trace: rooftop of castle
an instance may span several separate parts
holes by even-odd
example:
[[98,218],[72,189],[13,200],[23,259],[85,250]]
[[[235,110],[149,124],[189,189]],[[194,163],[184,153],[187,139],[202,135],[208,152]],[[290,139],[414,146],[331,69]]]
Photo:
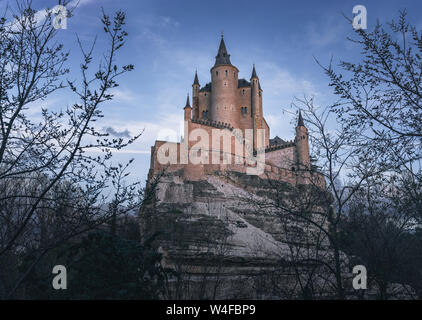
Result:
[[223,65],[231,65],[230,58],[230,56],[227,51],[224,40],[223,36],[222,34],[221,39],[219,49],[217,54],[215,64],[214,66]]
[[271,139],[269,139],[269,142],[270,146],[277,145],[281,145],[286,143],[286,141],[285,141],[277,136]]
[[[228,54],[224,39],[222,35],[219,47],[214,66],[225,65],[232,65],[230,59],[230,54]],[[242,77],[241,79],[238,79],[238,88],[250,87],[251,83]],[[212,92],[212,83],[208,82],[202,87],[200,87],[200,92]],[[198,76],[196,70],[195,73],[193,85],[197,85],[200,86]],[[258,78],[257,73],[255,67],[255,63],[253,66],[251,78]],[[259,82],[258,81],[259,90],[263,91]]]

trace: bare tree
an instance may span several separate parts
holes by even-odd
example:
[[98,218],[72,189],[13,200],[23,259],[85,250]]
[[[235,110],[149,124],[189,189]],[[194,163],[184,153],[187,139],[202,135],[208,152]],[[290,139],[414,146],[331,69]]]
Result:
[[[103,224],[123,210],[122,205],[132,207],[139,204],[139,184],[124,184],[123,179],[127,174],[127,166],[119,165],[115,167],[111,165],[112,150],[121,149],[136,140],[140,134],[128,139],[114,138],[96,128],[95,122],[102,118],[101,105],[112,99],[111,89],[118,86],[116,78],[133,69],[133,65],[117,66],[116,55],[123,46],[127,35],[124,29],[125,14],[119,10],[112,19],[103,11],[101,20],[105,38],[110,47],[102,56],[95,53],[95,41],[86,49],[76,37],[82,56],[79,80],[70,80],[67,75],[75,76],[67,67],[68,53],[63,46],[56,41],[58,31],[53,24],[54,15],[51,9],[46,9],[41,21],[30,1],[23,1],[8,9],[0,20],[0,215],[0,261],[7,261],[16,258],[22,253],[32,252],[36,258],[20,275],[5,294],[12,297],[36,264],[52,249],[64,242]],[[53,93],[60,90],[70,90],[74,95],[76,101],[61,109],[49,110],[41,108],[41,121],[31,119],[28,109],[39,106]],[[110,208],[104,209],[108,199],[105,193],[110,184],[116,189]],[[0,269],[0,278],[5,277],[6,270],[3,263]],[[94,157],[92,150],[100,151]],[[92,69],[93,62],[99,67]],[[58,2],[64,6],[68,2]],[[69,19],[72,13],[69,9]]]
[[401,11],[397,20],[393,20],[385,26],[379,23],[370,31],[361,29],[356,31],[356,39],[348,39],[360,49],[362,53],[357,62],[340,61],[338,68],[331,63],[322,69],[330,79],[330,83],[339,99],[339,103],[331,107],[343,125],[344,130],[358,133],[366,142],[367,153],[382,166],[389,166],[391,171],[412,176],[410,181],[412,186],[408,191],[410,196],[416,201],[421,201],[421,150],[422,127],[420,119],[422,114],[422,32],[408,22],[406,11]]

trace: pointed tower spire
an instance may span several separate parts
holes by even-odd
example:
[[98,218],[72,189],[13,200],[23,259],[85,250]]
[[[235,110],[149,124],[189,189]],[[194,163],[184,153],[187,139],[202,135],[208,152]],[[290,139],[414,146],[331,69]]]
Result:
[[302,115],[300,110],[299,112],[298,125],[296,126],[304,126],[304,123]]
[[185,108],[191,108],[190,104],[189,95],[188,93],[187,98],[187,99],[186,103]]
[[251,79],[254,78],[258,78],[255,68],[255,64],[253,64],[253,68],[252,72]]
[[195,74],[194,81],[193,85],[199,85],[199,79],[198,81],[197,71],[195,71]]
[[227,64],[225,65],[231,65],[230,59],[230,55],[227,52],[223,36],[223,34],[222,34],[219,48],[218,53],[216,57],[215,65],[214,66]]

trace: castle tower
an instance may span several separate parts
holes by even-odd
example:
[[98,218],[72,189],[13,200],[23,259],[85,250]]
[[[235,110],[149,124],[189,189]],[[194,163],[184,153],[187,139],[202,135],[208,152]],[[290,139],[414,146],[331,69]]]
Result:
[[296,127],[296,136],[295,140],[296,144],[296,152],[298,169],[299,171],[310,170],[310,157],[309,150],[308,131],[304,124],[301,112],[299,111],[298,123]]
[[[251,85],[251,111],[253,130],[254,134],[253,135],[253,147],[256,151],[258,146],[257,137],[257,129],[263,129],[262,120],[262,107],[260,102],[261,98],[261,90],[258,77],[255,69],[255,65],[253,65],[252,75],[250,79]],[[260,145],[261,147],[264,145]]]
[[187,99],[186,104],[184,108],[184,119],[185,121],[189,121],[191,120],[192,112],[192,107],[190,106],[189,95],[187,95]]
[[193,119],[199,119],[199,94],[200,86],[196,70],[193,84],[192,85],[192,95],[193,115]]
[[235,128],[239,128],[239,113],[237,112],[237,100],[238,74],[239,70],[230,63],[230,56],[228,53],[222,36],[217,56],[216,57],[215,65],[211,69],[211,98],[210,119],[216,121],[228,123]]

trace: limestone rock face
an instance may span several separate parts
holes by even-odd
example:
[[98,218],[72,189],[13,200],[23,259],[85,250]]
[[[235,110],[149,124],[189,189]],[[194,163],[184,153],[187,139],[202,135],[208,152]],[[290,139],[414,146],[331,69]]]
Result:
[[[184,181],[173,175],[163,178],[158,185],[156,212],[152,222],[149,226],[142,225],[149,234],[153,230],[160,233],[159,238],[161,248],[169,259],[167,263],[172,264],[171,260],[183,259],[185,263],[190,263],[187,259],[197,260],[195,256],[207,254],[207,264],[223,259],[225,265],[236,265],[241,268],[251,268],[258,267],[265,263],[276,262],[288,247],[281,242],[278,235],[280,231],[276,226],[277,217],[259,212],[255,206],[249,201],[251,193],[235,185],[233,181],[229,181],[223,176],[207,176],[207,180],[195,181]],[[255,196],[257,201],[262,200],[259,196]]]
[[[285,285],[293,281],[292,277],[295,273],[290,264],[299,254],[314,255],[315,251],[309,243],[310,235],[316,230],[311,230],[309,226],[291,219],[283,218],[275,208],[276,199],[280,192],[289,194],[290,185],[280,182],[275,187],[272,181],[234,172],[227,172],[223,174],[217,173],[213,175],[207,175],[203,180],[195,181],[185,180],[182,175],[172,173],[162,176],[157,184],[155,201],[141,210],[140,217],[142,235],[147,238],[156,233],[155,243],[163,255],[162,265],[184,275],[183,288],[189,283],[208,288],[201,293],[199,289],[190,289],[192,296],[183,298],[261,298],[280,298],[279,294],[265,293],[257,294],[257,280],[261,291],[264,282],[274,285],[275,277]],[[323,247],[326,243],[320,241],[320,252],[324,252]],[[207,278],[207,286],[203,283]]]

